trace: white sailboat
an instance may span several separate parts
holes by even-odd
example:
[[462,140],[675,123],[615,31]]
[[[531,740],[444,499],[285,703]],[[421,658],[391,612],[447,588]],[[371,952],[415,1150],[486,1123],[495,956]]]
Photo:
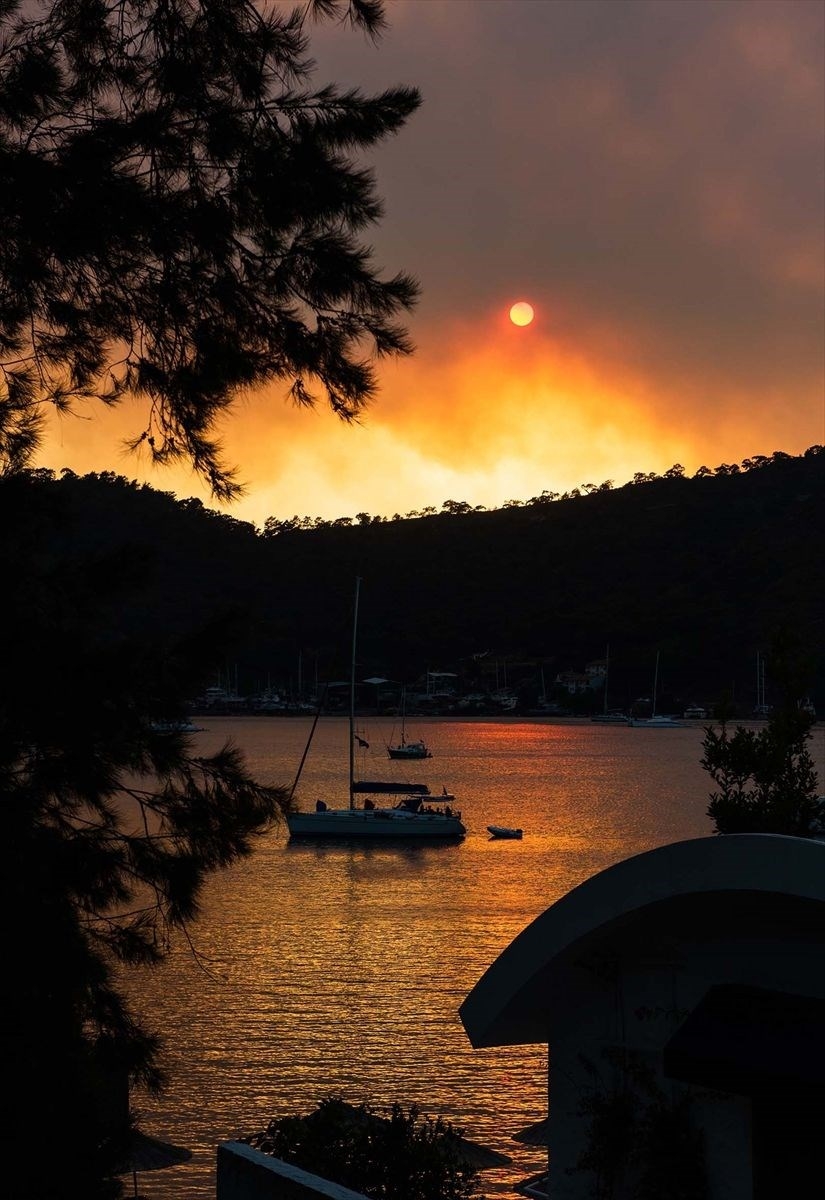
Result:
[[[349,805],[343,808],[330,807],[324,800],[317,800],[314,812],[293,811],[286,815],[290,838],[312,837],[426,840],[462,839],[466,832],[460,813],[454,809],[455,797],[444,788],[440,796],[433,796],[427,784],[390,781],[360,781],[355,779],[355,665],[360,579],[356,579],[353,627],[349,723]],[[394,804],[386,802],[387,797],[396,797]],[[357,802],[357,797],[365,797],[362,805]],[[302,768],[308,749],[308,745],[301,763]],[[384,803],[377,802],[373,797],[384,799]]]
[[395,760],[418,760],[432,757],[432,753],[423,740],[408,741],[406,737],[406,690],[402,688],[401,707],[401,726],[400,741],[393,745],[387,744],[388,758]]
[[651,717],[645,718],[631,717],[630,724],[635,727],[656,728],[684,728],[683,724],[670,715],[658,715],[657,710],[658,678],[660,653],[657,650],[654,676]]
[[765,678],[765,658],[757,649],[756,656],[756,703],[753,710],[753,716],[759,718],[766,718],[770,716],[771,712],[771,706],[766,703]]
[[608,708],[609,657],[609,644],[607,645],[605,659],[605,669],[603,695],[603,710],[601,714],[592,715],[590,719],[593,723],[630,725],[630,719],[627,714],[619,710]]

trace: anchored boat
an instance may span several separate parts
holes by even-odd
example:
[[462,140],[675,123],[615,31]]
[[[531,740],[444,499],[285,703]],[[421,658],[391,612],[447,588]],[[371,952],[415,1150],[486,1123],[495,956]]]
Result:
[[[360,580],[356,579],[350,689],[349,734],[349,803],[347,807],[331,807],[323,798],[316,801],[314,811],[292,811],[287,815],[290,838],[304,837],[422,839],[461,839],[467,833],[460,814],[454,807],[456,798],[443,787],[441,795],[433,795],[426,784],[391,781],[355,780],[355,664]],[[317,721],[316,716],[293,789],[294,793]]]

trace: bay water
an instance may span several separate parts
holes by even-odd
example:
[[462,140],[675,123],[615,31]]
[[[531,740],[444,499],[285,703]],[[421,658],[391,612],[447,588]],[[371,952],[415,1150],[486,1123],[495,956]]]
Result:
[[[539,1045],[473,1050],[458,1016],[458,1007],[482,974],[520,931],[567,891],[621,859],[670,842],[713,834],[706,811],[711,780],[701,767],[703,727],[652,729],[602,725],[574,719],[414,720],[406,732],[428,742],[434,757],[419,762],[389,762],[385,745],[399,735],[389,718],[362,724],[357,777],[406,779],[453,792],[468,832],[463,842],[448,845],[290,842],[283,827],[260,838],[251,857],[209,880],[190,942],[179,936],[162,968],[129,972],[125,985],[136,1011],[164,1041],[169,1084],[162,1098],[132,1097],[143,1131],[192,1150],[186,1164],[138,1175],[139,1191],[148,1200],[214,1200],[216,1145],[263,1128],[272,1117],[308,1113],[328,1094],[384,1108],[395,1101],[450,1120],[468,1137],[512,1157],[512,1165],[482,1172],[485,1195],[512,1195],[513,1184],[545,1166],[546,1153],[513,1140],[512,1134],[547,1113],[547,1047]],[[205,718],[192,743],[196,753],[212,752],[229,740],[240,746],[259,781],[291,787],[307,743],[312,718]],[[301,807],[347,804],[348,722],[342,717],[320,719],[295,793]],[[521,827],[523,840],[491,840],[487,824]],[[821,780],[825,763],[822,726],[815,727],[812,748]]]

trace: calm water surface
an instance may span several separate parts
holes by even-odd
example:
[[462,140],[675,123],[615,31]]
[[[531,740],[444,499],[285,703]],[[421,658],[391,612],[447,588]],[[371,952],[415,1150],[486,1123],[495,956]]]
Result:
[[[573,886],[620,859],[664,843],[712,833],[706,810],[710,779],[700,767],[702,728],[660,730],[538,720],[416,721],[407,733],[424,737],[435,755],[425,762],[390,763],[384,747],[394,731],[391,721],[373,721],[361,731],[370,745],[356,771],[364,776],[418,780],[454,791],[469,834],[459,846],[290,844],[282,830],[260,840],[252,858],[210,880],[193,940],[198,958],[181,942],[163,969],[132,974],[128,986],[135,1007],[165,1040],[170,1085],[160,1101],[136,1098],[144,1131],[191,1148],[194,1157],[184,1166],[139,1175],[139,1191],[150,1200],[209,1200],[214,1197],[215,1148],[220,1141],[254,1132],[274,1116],[308,1112],[330,1092],[355,1102],[418,1104],[424,1114],[445,1116],[472,1138],[512,1156],[513,1166],[482,1173],[487,1195],[511,1194],[512,1183],[544,1166],[541,1152],[512,1141],[512,1132],[546,1115],[546,1048],[538,1046],[477,1051],[471,1047],[456,1011],[489,964],[527,924]],[[193,740],[198,751],[214,751],[229,737],[243,748],[258,779],[291,785],[306,742],[311,719],[215,718]],[[297,792],[302,807],[312,807],[317,797],[346,804],[347,721],[328,717],[319,723]],[[523,827],[523,841],[493,841],[485,830],[488,823]],[[812,746],[822,779],[823,741],[819,726]]]

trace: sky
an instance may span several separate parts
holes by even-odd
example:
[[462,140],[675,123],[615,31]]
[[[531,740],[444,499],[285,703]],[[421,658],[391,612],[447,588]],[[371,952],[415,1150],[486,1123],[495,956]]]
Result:
[[[661,473],[677,462],[688,472],[779,450],[796,455],[825,439],[825,3],[807,0],[389,0],[387,30],[376,45],[348,27],[320,24],[311,35],[316,85],[332,82],[374,92],[400,83],[419,86],[424,102],[398,134],[368,156],[386,209],[380,224],[365,234],[383,276],[405,269],[421,282],[421,299],[407,322],[416,353],[380,365],[378,397],[357,425],[345,425],[326,408],[296,409],[278,386],[240,400],[222,429],[227,457],[239,467],[246,495],[223,511],[261,526],[266,518],[402,515],[451,500],[489,507],[608,480],[620,486],[639,472]],[[85,471],[107,469],[220,508],[186,469],[158,469],[122,451],[121,439],[142,429],[141,410],[127,404],[112,413],[97,408],[54,422],[37,465]],[[518,328],[507,315],[518,300],[534,307],[534,321]]]

